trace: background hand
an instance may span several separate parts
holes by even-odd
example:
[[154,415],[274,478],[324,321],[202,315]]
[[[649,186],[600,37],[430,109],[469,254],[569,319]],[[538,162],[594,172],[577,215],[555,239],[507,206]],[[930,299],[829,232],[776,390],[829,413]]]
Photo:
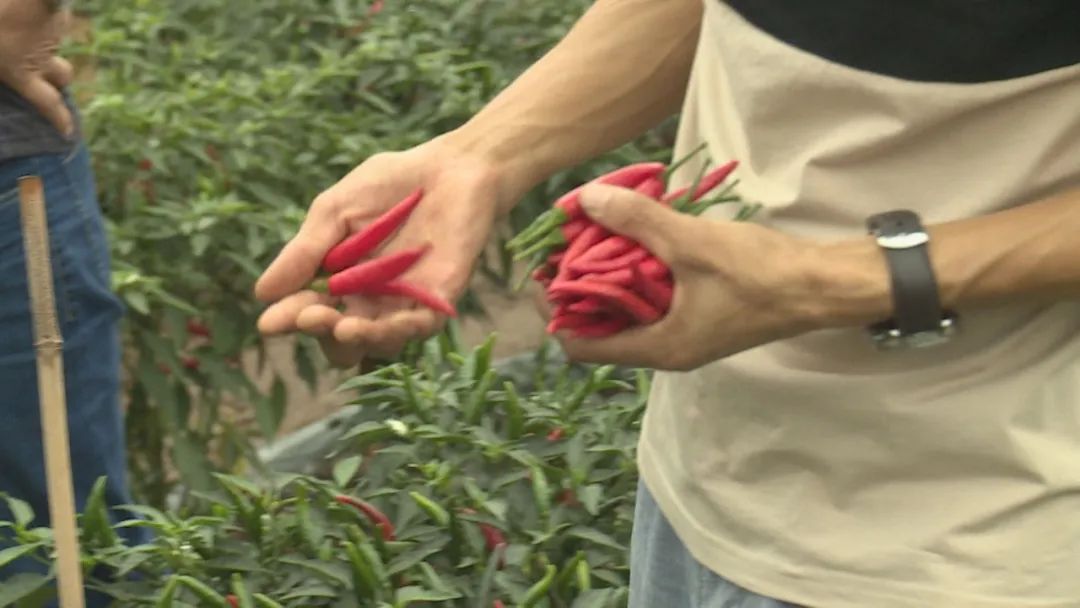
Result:
[[400,351],[410,339],[427,337],[438,331],[446,319],[430,310],[398,298],[351,296],[336,298],[304,288],[313,280],[327,251],[420,187],[425,197],[403,226],[376,254],[385,254],[430,242],[432,250],[404,277],[454,302],[465,291],[474,264],[489,238],[501,193],[493,163],[462,151],[443,137],[406,151],[373,156],[315,199],[297,235],[285,247],[256,284],[256,297],[272,304],[259,319],[259,330],[268,335],[302,331],[320,338],[326,355],[336,366],[358,365],[367,354],[386,358]]
[[26,99],[64,135],[69,137],[74,131],[74,121],[70,110],[65,103],[61,90],[72,82],[74,72],[70,63],[56,55],[70,16],[67,11],[50,11],[47,1],[39,0],[0,0],[0,82]]

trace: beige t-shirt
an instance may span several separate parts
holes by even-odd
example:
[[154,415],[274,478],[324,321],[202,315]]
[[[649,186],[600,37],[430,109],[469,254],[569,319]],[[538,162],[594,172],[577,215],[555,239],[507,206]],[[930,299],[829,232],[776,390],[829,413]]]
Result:
[[[1021,303],[989,309],[960,310],[964,331],[948,345],[924,351],[878,352],[861,329],[822,331],[747,351],[690,373],[658,373],[645,420],[639,456],[643,479],[691,553],[711,570],[755,592],[814,608],[1080,608],[1080,302],[1051,304]],[[997,81],[956,84],[905,79],[854,68],[805,51],[765,32],[722,2],[707,0],[704,26],[684,112],[676,158],[705,141],[714,160],[741,159],[739,193],[766,206],[757,220],[785,232],[823,239],[863,235],[866,216],[896,208],[911,208],[931,223],[992,213],[1080,183],[1080,64]]]

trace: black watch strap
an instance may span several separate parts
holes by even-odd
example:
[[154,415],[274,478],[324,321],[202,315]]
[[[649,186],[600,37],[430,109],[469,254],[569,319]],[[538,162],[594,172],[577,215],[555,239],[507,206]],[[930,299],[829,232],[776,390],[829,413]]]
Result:
[[929,237],[916,213],[905,210],[897,210],[873,216],[866,221],[869,232],[874,235],[886,258],[890,270],[894,308],[894,318],[874,326],[875,337],[886,346],[905,345],[922,345],[942,341],[951,333],[953,316],[942,310],[937,282],[931,263],[928,250]]

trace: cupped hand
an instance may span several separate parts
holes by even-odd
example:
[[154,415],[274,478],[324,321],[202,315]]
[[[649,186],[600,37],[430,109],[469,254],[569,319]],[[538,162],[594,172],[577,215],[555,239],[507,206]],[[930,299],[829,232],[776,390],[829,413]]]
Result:
[[52,9],[46,0],[0,0],[0,82],[27,100],[65,136],[70,136],[74,130],[74,119],[60,91],[72,82],[74,72],[71,64],[56,54],[68,23],[69,11]]
[[317,275],[327,251],[419,188],[424,198],[399,230],[374,255],[382,255],[429,243],[432,250],[402,277],[454,303],[465,290],[476,261],[487,242],[500,204],[501,190],[495,163],[455,146],[445,136],[406,151],[374,155],[316,198],[297,234],[292,238],[256,283],[256,298],[271,303],[259,320],[259,330],[267,336],[301,331],[319,338],[325,353],[333,364],[344,367],[359,364],[366,356],[389,357],[400,351],[409,340],[426,338],[440,330],[446,317],[406,299],[355,295],[336,298],[306,288]]
[[[569,330],[555,334],[570,359],[585,362],[619,364],[660,370],[687,371],[756,346],[801,333],[814,327],[813,285],[801,271],[816,253],[814,245],[757,224],[707,219],[681,214],[642,195],[623,188],[593,185],[582,190],[582,207],[593,220],[642,244],[671,269],[676,289],[670,310],[660,321],[601,339],[575,338]],[[540,306],[541,314],[550,314],[546,306]]]

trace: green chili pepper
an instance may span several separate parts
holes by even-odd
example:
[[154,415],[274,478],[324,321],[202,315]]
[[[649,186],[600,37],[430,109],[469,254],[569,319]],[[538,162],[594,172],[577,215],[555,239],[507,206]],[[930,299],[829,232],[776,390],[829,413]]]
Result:
[[521,608],[529,608],[537,603],[547,594],[555,579],[557,571],[556,565],[547,565],[543,578],[529,589],[526,593],[521,604]]
[[577,586],[580,591],[587,592],[591,590],[591,573],[588,561],[584,560],[578,562],[576,569]]
[[160,608],[171,608],[173,604],[173,600],[177,588],[180,581],[178,577],[174,575],[168,581],[162,591],[156,605]]
[[424,423],[431,423],[431,419],[430,414],[424,406],[422,401],[417,393],[415,381],[409,370],[404,367],[400,367],[397,371],[399,378],[402,382],[402,386],[405,394],[405,401],[410,410]]
[[389,585],[390,581],[386,571],[385,566],[377,550],[371,545],[366,543],[358,545],[361,557],[366,561],[371,572],[378,586],[391,590]]
[[596,391],[597,387],[608,379],[615,369],[614,366],[607,365],[594,368],[591,371],[588,378],[564,405],[562,415],[566,419],[579,409],[586,399]]
[[467,407],[467,423],[471,425],[475,425],[479,423],[485,412],[488,405],[488,399],[491,388],[498,375],[496,371],[492,369],[488,369],[477,384],[471,394]]
[[572,579],[576,575],[577,566],[584,561],[585,555],[584,551],[578,551],[563,568],[556,579],[555,586],[561,589],[567,587]]
[[540,466],[536,465],[532,465],[531,470],[531,479],[535,504],[540,514],[546,518],[550,511],[552,500],[552,493],[545,474]]
[[420,508],[426,512],[433,520],[443,527],[447,527],[450,522],[450,515],[444,508],[418,492],[412,491],[410,495]]
[[257,606],[260,608],[284,608],[284,606],[267,596],[266,595],[257,593],[253,596]]
[[[379,594],[378,584],[377,580],[369,565],[363,556],[357,544],[350,542],[346,542],[344,546],[351,565],[353,570],[354,583],[357,600],[367,600],[372,598],[370,596]],[[367,594],[363,594],[366,590]]]
[[232,589],[239,603],[237,608],[255,608],[255,603],[251,594],[248,590],[239,573],[234,573],[231,578]]
[[222,608],[227,608],[227,602],[226,598],[207,585],[190,576],[180,576],[180,582],[202,600],[210,603],[210,605]]

